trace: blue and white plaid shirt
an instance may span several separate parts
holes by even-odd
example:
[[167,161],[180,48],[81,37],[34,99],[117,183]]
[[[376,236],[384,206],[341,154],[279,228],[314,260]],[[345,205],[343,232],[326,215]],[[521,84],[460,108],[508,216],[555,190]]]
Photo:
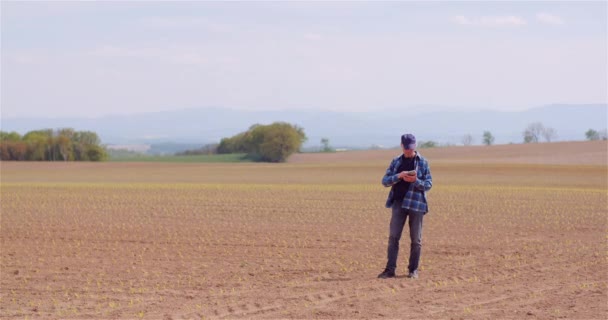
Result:
[[[415,165],[417,173],[417,180],[409,185],[408,191],[406,193],[402,204],[402,208],[424,213],[428,213],[428,207],[426,193],[428,191],[432,188],[432,178],[430,168],[426,159],[416,150],[415,161]],[[400,181],[398,177],[399,171],[398,173],[402,160],[402,155],[400,155],[393,159],[384,176],[382,179],[382,184],[386,187],[391,187]],[[394,202],[393,195],[393,191],[391,188],[386,204],[386,208],[391,208]]]

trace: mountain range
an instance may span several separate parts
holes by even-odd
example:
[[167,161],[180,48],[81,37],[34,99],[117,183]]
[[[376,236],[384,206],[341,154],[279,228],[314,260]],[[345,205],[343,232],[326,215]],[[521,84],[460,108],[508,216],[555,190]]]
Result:
[[112,115],[95,118],[1,118],[0,123],[3,131],[16,131],[22,134],[35,129],[69,127],[79,130],[89,130],[97,132],[104,144],[145,144],[164,143],[203,144],[219,142],[221,138],[231,136],[246,130],[254,123],[266,124],[276,121],[284,121],[303,127],[308,137],[305,146],[319,146],[321,138],[328,138],[332,147],[367,148],[371,146],[395,147],[399,145],[399,136],[406,132],[414,132],[420,141],[433,141],[443,144],[460,144],[463,136],[468,134],[473,135],[473,144],[481,144],[483,132],[487,130],[493,134],[496,144],[519,143],[523,141],[522,133],[530,123],[541,122],[544,126],[553,128],[557,134],[555,141],[584,140],[586,131],[591,128],[599,131],[607,129],[608,104],[593,104],[575,105],[555,104],[514,112],[481,110],[453,111],[447,109],[427,108],[423,106],[371,112],[340,112],[309,109],[304,110],[256,111],[213,107],[122,115]]

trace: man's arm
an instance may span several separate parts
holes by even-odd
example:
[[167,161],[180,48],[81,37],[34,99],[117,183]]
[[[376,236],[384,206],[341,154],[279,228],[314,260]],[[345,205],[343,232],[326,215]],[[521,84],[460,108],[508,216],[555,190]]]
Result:
[[417,179],[414,183],[414,188],[421,191],[429,191],[432,187],[432,177],[430,169],[428,162],[424,161],[423,168],[421,168],[423,171],[423,179]]
[[402,177],[402,173],[392,174],[395,170],[394,169],[395,164],[396,166],[396,162],[397,161],[393,160],[387,169],[385,174],[382,179],[382,185],[386,187],[390,187],[399,182]]

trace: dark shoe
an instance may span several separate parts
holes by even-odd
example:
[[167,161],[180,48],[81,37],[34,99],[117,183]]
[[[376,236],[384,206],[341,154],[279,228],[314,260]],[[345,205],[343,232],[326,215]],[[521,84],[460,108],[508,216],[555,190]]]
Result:
[[385,269],[382,273],[378,275],[378,278],[384,279],[388,278],[392,278],[395,277],[395,272],[388,269]]
[[412,271],[410,271],[407,276],[407,278],[416,279],[418,279],[418,271],[416,270]]

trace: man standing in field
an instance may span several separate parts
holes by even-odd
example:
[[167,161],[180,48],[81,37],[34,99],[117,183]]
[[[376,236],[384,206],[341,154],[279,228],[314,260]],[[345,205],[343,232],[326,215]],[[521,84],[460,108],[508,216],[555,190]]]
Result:
[[395,273],[399,248],[399,243],[406,220],[408,218],[411,244],[407,278],[418,279],[418,269],[421,252],[421,248],[423,217],[428,211],[426,192],[432,188],[432,179],[430,169],[427,160],[416,151],[416,139],[414,135],[408,133],[401,136],[401,145],[403,154],[393,159],[382,180],[382,184],[386,187],[392,187],[385,206],[392,209],[388,246],[388,260],[385,270],[377,277],[382,279],[395,277]]

